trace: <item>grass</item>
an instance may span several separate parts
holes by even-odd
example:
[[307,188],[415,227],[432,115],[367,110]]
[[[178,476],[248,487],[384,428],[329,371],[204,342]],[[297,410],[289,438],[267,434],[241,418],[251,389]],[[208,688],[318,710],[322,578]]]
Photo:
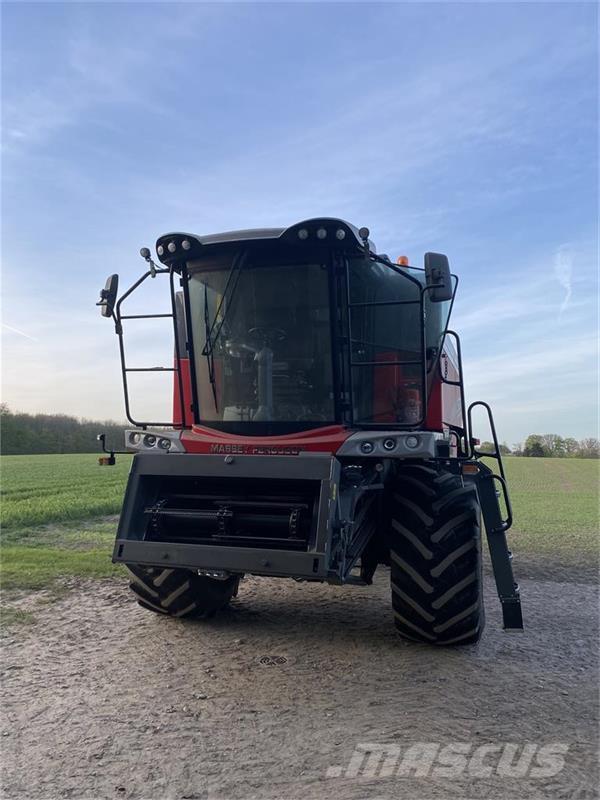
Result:
[[3,628],[11,625],[22,624],[28,625],[35,624],[36,620],[34,614],[29,611],[11,606],[4,606],[1,611],[0,616],[0,624]]
[[514,518],[511,540],[516,550],[523,553],[552,554],[574,560],[583,555],[596,555],[598,551],[600,461],[582,459],[524,458],[509,457],[504,460],[513,506]]
[[[2,555],[0,565],[1,585],[8,592],[49,588],[54,593],[61,591],[60,579],[74,577],[103,578],[122,573],[123,567],[112,565],[110,557],[130,461],[129,457],[118,457],[115,467],[99,467],[96,455],[78,455],[5,456],[1,458],[2,478]],[[513,503],[515,521],[510,542],[519,557],[527,554],[549,556],[565,564],[588,563],[594,565],[598,549],[598,494],[599,462],[590,460],[507,458],[505,462]],[[25,611],[4,609],[4,622],[17,623],[31,622]]]
[[[58,592],[58,579],[75,577],[94,578],[110,577],[121,573],[123,568],[112,564],[110,558],[115,532],[131,457],[119,457],[114,467],[99,467],[96,454],[72,455],[2,456],[1,461],[2,481],[0,518],[2,525],[2,554],[0,566],[1,585],[4,591],[23,590],[30,591],[54,586]],[[9,613],[4,616],[3,624],[12,624],[23,620]]]
[[121,570],[110,562],[110,547],[89,549],[69,549],[57,547],[10,546],[2,549],[2,590],[20,589],[33,590],[45,588],[57,578],[62,577],[100,578],[113,577]]
[[124,485],[130,465],[130,456],[118,457],[114,467],[99,467],[96,455],[77,454],[70,455],[3,456],[1,460],[2,478],[0,521],[3,531],[22,529],[55,521],[77,521],[118,513],[121,505]]

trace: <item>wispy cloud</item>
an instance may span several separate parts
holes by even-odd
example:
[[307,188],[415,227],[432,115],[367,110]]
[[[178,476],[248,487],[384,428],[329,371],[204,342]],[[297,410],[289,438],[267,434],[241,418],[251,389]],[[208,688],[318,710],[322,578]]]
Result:
[[164,109],[144,78],[154,58],[159,38],[159,26],[147,25],[144,31],[147,46],[137,46],[116,31],[109,42],[99,36],[91,17],[76,13],[66,26],[65,34],[61,42],[62,53],[60,58],[53,59],[52,68],[33,85],[23,87],[18,80],[19,63],[8,61],[6,71],[14,80],[5,77],[5,88],[3,104],[4,128],[3,146],[8,156],[21,154],[50,141],[64,130],[90,121],[90,117],[102,123],[103,110],[116,107],[135,109],[148,115],[164,113]]
[[560,316],[567,308],[572,296],[572,287],[573,265],[574,256],[571,247],[567,244],[563,244],[558,249],[554,257],[554,273],[557,280],[564,289],[565,293],[560,309]]
[[38,342],[38,339],[19,329],[5,323],[1,323],[3,328],[17,334],[22,337],[34,342]]

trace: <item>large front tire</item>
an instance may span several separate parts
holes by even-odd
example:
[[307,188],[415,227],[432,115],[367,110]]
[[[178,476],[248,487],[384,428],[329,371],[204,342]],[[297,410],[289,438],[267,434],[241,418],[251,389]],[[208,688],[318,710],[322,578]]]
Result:
[[232,597],[236,595],[240,578],[236,576],[230,576],[222,580],[199,575],[193,571],[182,569],[158,568],[127,564],[131,576],[130,587],[140,606],[156,613],[177,617],[192,617],[208,618],[227,605]]
[[396,629],[405,638],[435,645],[461,645],[474,643],[480,638],[484,625],[482,582],[480,510],[477,494],[473,486],[464,486],[461,477],[431,465],[406,464],[399,466],[395,478],[391,508],[390,552],[392,598]]

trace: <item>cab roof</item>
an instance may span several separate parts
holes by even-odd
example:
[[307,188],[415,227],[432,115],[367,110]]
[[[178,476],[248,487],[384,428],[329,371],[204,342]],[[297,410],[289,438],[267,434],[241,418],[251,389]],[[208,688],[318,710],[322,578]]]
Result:
[[[287,227],[246,229],[205,235],[201,235],[179,232],[165,234],[159,237],[156,243],[156,249],[159,260],[168,266],[194,259],[206,254],[206,249],[221,245],[276,241],[303,246],[307,244],[327,246],[334,246],[340,249],[354,251],[365,248],[358,228],[343,220],[335,218],[314,218],[299,222]],[[369,250],[375,254],[375,245],[368,239]],[[325,231],[325,236],[321,238],[322,234],[318,232]]]

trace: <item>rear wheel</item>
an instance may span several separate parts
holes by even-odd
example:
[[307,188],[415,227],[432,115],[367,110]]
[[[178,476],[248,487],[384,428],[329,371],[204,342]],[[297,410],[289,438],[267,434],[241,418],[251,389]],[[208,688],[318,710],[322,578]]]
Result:
[[191,571],[183,569],[159,568],[128,564],[127,567],[131,575],[130,588],[141,606],[156,613],[178,617],[192,616],[205,618],[210,617],[227,605],[231,598],[236,595],[239,583],[239,576],[230,576],[222,580],[199,575]]
[[399,467],[395,477],[391,510],[390,555],[392,598],[396,628],[404,638],[437,645],[458,645],[474,643],[479,639],[484,626],[482,583],[480,516],[479,500],[473,486],[464,486],[461,478],[434,465],[405,464]]

